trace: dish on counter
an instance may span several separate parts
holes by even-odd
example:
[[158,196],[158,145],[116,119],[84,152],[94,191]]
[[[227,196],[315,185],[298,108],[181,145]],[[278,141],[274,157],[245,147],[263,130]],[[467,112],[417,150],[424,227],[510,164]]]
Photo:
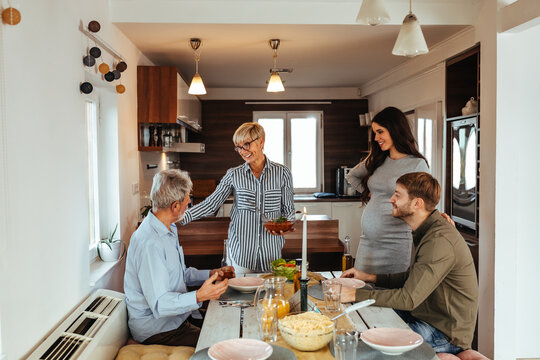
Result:
[[361,333],[360,337],[363,342],[372,348],[377,350],[387,355],[398,355],[411,350],[421,345],[423,342],[422,336],[409,329],[389,328],[372,328]]
[[237,278],[232,278],[228,280],[228,285],[233,289],[240,292],[245,293],[250,293],[255,291],[256,289],[264,284],[265,279],[258,277],[235,277]]
[[208,351],[208,356],[214,360],[228,360],[232,359],[239,360],[262,360],[266,359],[272,355],[273,350],[272,346],[263,341],[254,339],[239,338],[235,339],[225,340],[217,343],[210,347]]

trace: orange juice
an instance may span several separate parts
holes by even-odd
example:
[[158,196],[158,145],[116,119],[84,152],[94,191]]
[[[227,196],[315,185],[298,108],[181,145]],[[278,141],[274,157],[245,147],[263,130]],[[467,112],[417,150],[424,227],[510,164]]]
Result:
[[278,318],[281,318],[285,316],[289,313],[290,309],[290,305],[288,301],[284,299],[274,298],[268,300],[264,299],[260,303],[263,307],[267,307],[271,306],[277,308],[277,314]]

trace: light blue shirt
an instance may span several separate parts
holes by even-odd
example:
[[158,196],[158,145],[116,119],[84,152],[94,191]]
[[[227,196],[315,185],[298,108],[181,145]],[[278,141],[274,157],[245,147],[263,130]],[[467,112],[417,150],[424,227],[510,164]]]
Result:
[[195,291],[188,292],[186,285],[193,286],[200,285],[209,278],[209,270],[198,270],[194,268],[186,268],[182,248],[179,244],[176,225],[172,224],[170,230],[150,211],[131,238],[127,256],[124,284],[124,288],[129,318],[128,323],[133,338],[138,342],[142,342],[153,335],[176,329],[194,312],[198,314],[198,309],[202,303],[197,303]]

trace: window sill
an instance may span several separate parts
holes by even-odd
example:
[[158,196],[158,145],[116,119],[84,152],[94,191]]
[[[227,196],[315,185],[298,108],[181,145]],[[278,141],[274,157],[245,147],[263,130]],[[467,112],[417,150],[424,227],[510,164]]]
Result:
[[104,262],[98,258],[90,264],[89,286],[93,288],[96,284],[98,282],[114,268],[122,261],[118,261]]

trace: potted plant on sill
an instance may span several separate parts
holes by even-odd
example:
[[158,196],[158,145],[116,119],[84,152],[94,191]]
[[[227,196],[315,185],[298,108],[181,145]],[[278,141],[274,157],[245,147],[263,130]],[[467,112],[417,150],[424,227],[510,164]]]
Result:
[[109,262],[122,260],[126,253],[127,247],[124,241],[118,238],[116,240],[114,237],[116,233],[118,225],[117,223],[114,229],[108,237],[103,239],[98,242],[97,248],[98,254],[102,261]]

